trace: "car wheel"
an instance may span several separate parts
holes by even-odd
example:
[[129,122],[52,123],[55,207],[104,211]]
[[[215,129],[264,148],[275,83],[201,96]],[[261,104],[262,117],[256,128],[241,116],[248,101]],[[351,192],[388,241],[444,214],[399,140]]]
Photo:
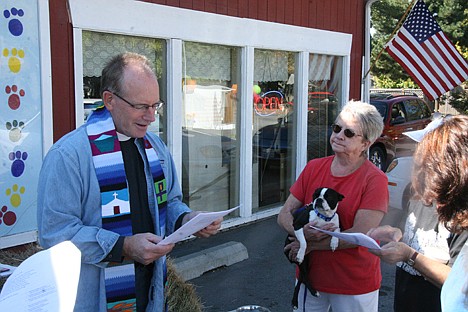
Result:
[[369,160],[380,169],[383,171],[387,170],[386,169],[386,157],[384,152],[383,149],[377,146],[374,146],[370,148],[369,156]]

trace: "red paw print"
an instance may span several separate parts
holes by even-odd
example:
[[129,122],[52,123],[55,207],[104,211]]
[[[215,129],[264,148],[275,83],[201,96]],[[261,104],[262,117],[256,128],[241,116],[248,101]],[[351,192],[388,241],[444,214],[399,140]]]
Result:
[[15,213],[11,211],[8,211],[8,210],[7,206],[3,206],[0,211],[0,224],[2,224],[2,221],[5,225],[9,226],[13,225],[16,221],[17,218]]
[[6,94],[10,94],[8,98],[8,104],[11,109],[14,110],[18,109],[20,105],[20,97],[22,97],[25,95],[25,91],[23,89],[19,90],[17,86],[15,85],[10,86],[6,86],[5,90]]

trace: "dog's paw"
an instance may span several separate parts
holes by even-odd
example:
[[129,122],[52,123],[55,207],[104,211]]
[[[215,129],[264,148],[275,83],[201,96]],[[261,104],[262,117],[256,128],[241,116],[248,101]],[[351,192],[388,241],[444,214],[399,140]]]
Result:
[[331,250],[334,251],[335,251],[338,246],[339,242],[339,239],[337,237],[333,237],[331,239],[330,246]]
[[305,255],[305,251],[304,251],[301,249],[300,248],[296,256],[296,261],[299,265],[300,264],[303,262]]
[[297,264],[301,264],[303,262],[304,258],[304,256],[297,255],[296,258],[296,260]]

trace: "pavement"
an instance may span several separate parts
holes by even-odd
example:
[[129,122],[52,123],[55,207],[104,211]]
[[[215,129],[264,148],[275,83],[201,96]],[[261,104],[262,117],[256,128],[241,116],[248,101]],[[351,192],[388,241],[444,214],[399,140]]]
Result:
[[[288,261],[282,251],[286,233],[276,224],[276,216],[268,218],[225,230],[209,238],[197,238],[177,244],[170,256],[173,260],[177,270],[187,282],[193,285],[204,306],[204,312],[229,312],[246,305],[257,305],[267,308],[272,312],[280,312],[293,311],[290,304],[294,283],[295,266]],[[393,312],[394,266],[382,263],[382,284],[379,294],[379,312]]]

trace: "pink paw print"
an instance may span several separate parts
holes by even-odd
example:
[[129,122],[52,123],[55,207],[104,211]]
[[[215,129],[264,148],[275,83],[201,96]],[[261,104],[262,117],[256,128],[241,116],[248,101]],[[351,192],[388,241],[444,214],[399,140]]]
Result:
[[3,206],[0,211],[0,224],[4,223],[5,225],[9,226],[13,225],[16,221],[17,218],[15,213],[11,211],[8,211],[8,210],[7,206]]
[[14,110],[18,109],[20,106],[20,97],[22,97],[25,95],[25,91],[22,89],[18,90],[18,87],[15,85],[10,86],[6,86],[5,91],[9,96],[8,99],[8,104],[11,109]]

